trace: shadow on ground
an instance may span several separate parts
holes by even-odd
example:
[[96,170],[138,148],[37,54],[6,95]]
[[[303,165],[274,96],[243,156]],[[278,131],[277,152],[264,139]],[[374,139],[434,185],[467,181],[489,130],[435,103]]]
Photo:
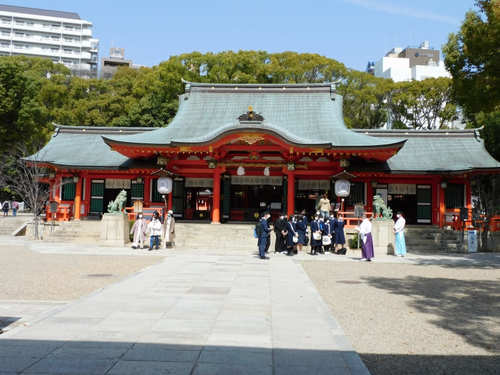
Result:
[[319,350],[271,349],[251,347],[214,346],[120,342],[70,341],[0,339],[0,373],[13,374],[63,374],[67,375],[80,374],[132,375],[164,374],[187,375],[319,375],[325,374],[348,375],[370,375],[357,353],[351,351]]
[[0,332],[2,332],[5,328],[14,323],[20,319],[20,317],[1,316],[0,317]]
[[499,373],[500,365],[500,356],[467,356],[423,355],[402,355],[372,354],[364,354],[360,353],[361,358],[369,369],[372,375],[472,375],[491,375]]
[[404,278],[369,277],[362,278],[369,285],[386,290],[394,294],[403,295],[412,298],[410,305],[418,311],[430,315],[430,323],[459,335],[471,345],[485,350],[490,353],[500,354],[500,283],[496,280],[466,280],[443,278],[432,278],[416,276],[408,276]]

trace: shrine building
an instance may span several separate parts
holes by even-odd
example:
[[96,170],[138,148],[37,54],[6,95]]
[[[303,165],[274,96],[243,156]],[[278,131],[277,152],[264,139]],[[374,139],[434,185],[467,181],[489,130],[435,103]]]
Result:
[[[342,99],[332,84],[223,84],[186,83],[184,94],[180,95],[178,112],[168,126],[160,128],[57,126],[48,144],[30,159],[42,162],[49,170],[47,181],[52,187],[50,199],[59,203],[56,219],[77,219],[104,214],[108,203],[124,188],[128,194],[127,208],[141,200],[144,210],[167,207],[173,209],[175,216],[187,220],[206,220],[215,223],[230,221],[251,221],[263,210],[270,210],[273,216],[305,210],[310,214],[315,212],[318,197],[326,191],[334,207],[352,217],[355,204],[371,213],[374,193],[380,195],[394,211],[403,210],[409,224],[446,226],[462,206],[471,209],[471,177],[476,174],[499,173],[500,165],[486,150],[476,130],[445,130],[433,131],[348,129],[343,122]],[[169,175],[173,180],[173,192],[164,198],[157,190],[158,178]],[[339,179],[349,180],[351,193],[344,199],[336,197],[333,184]]]

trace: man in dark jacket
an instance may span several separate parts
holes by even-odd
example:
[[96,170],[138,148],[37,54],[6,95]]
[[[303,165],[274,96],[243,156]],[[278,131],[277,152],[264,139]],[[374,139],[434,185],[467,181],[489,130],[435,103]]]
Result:
[[276,238],[275,245],[275,252],[279,252],[280,253],[286,250],[285,237],[283,234],[284,231],[286,231],[286,227],[287,223],[285,215],[282,215],[275,221],[274,226],[274,230]]
[[269,212],[265,212],[260,220],[259,225],[260,223],[260,229],[258,235],[258,243],[259,255],[261,259],[266,259],[266,249],[268,248],[270,239],[270,234],[271,228],[269,227],[268,220],[270,216]]

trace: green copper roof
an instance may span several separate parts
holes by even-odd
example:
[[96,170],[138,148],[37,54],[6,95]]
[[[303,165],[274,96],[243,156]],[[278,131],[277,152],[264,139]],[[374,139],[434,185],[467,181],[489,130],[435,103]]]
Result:
[[[407,138],[406,143],[398,153],[383,164],[373,164],[363,163],[358,170],[370,170],[385,171],[395,173],[439,173],[468,171],[479,169],[500,169],[500,163],[490,156],[484,147],[483,141],[476,137],[473,130],[455,131],[398,131],[376,130],[356,130],[354,134],[361,134],[373,136],[393,143]],[[104,128],[86,127],[59,126],[48,144],[41,151],[27,159],[42,161],[62,167],[86,169],[127,169],[142,163],[138,160],[132,160],[110,149],[103,140],[102,136],[113,136],[117,134],[141,134],[146,135],[155,133],[155,129],[147,128],[120,128],[108,127]],[[155,167],[152,162],[144,161],[146,167]],[[353,167],[352,172],[356,171],[358,166]]]
[[26,159],[49,163],[53,165],[64,167],[78,167],[83,169],[92,168],[112,169],[127,168],[130,163],[130,159],[112,150],[109,146],[103,142],[102,136],[110,133],[117,134],[130,134],[138,131],[145,132],[149,128],[113,128],[58,126],[48,144],[38,152]]
[[[267,85],[236,85],[222,84],[216,85],[188,83],[186,87],[186,93],[180,96],[179,101],[180,105],[176,116],[168,126],[148,133],[125,136],[116,136],[104,137],[108,141],[129,144],[142,144],[153,145],[198,144],[207,143],[225,133],[234,131],[251,130],[265,131],[277,134],[292,144],[307,145],[322,145],[328,147],[382,147],[392,145],[393,141],[368,136],[348,129],[344,124],[342,110],[342,97],[334,93],[334,88],[329,84]],[[263,121],[239,121],[238,117],[247,112],[249,106],[253,106],[253,111],[263,116]],[[399,139],[396,141],[402,144],[404,140]]]
[[500,163],[493,158],[485,149],[483,140],[478,137],[474,130],[409,131],[397,130],[356,130],[356,132],[383,138],[387,140],[408,139],[403,148],[395,155],[388,160],[385,168],[394,173],[403,172],[430,172],[434,173],[467,171],[477,169],[500,169]]

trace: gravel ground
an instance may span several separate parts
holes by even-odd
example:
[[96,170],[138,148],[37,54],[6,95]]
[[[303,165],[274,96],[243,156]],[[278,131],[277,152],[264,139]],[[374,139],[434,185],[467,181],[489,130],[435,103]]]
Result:
[[65,301],[75,299],[115,282],[150,265],[160,262],[164,258],[157,256],[119,256],[42,254],[28,250],[23,245],[0,245],[1,270],[0,275],[0,300],[32,300]]
[[373,375],[408,374],[459,374],[500,374],[500,270],[499,266],[477,267],[394,264],[359,262],[334,262],[302,261],[302,265],[330,307],[357,351]]

